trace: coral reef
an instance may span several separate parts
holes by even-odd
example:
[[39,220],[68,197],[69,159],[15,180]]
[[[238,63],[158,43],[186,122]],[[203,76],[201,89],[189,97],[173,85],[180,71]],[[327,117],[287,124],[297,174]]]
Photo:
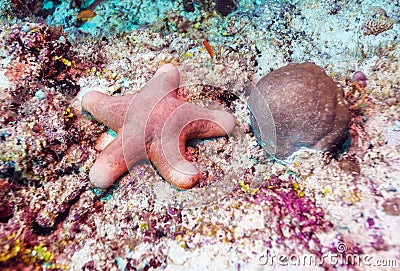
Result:
[[[49,87],[56,86],[63,86],[62,90],[65,94],[75,96],[79,88],[76,84],[77,71],[75,62],[72,53],[69,51],[71,44],[62,32],[62,28],[53,28],[41,23],[25,23],[23,26],[15,25],[8,29],[9,33],[6,39],[6,44],[13,59],[7,69],[6,75],[9,80],[17,84],[17,88],[29,88],[26,86],[18,85],[19,82],[30,81],[39,81],[43,84]],[[26,99],[20,92],[18,95],[21,99]],[[22,90],[22,92],[31,92],[36,90]],[[40,86],[29,86],[32,88],[40,88]]]
[[349,118],[343,91],[322,69],[313,63],[305,63],[301,64],[290,64],[274,71],[261,78],[252,89],[249,101],[249,107],[252,114],[252,124],[254,132],[260,143],[270,154],[279,159],[285,159],[301,147],[313,148],[324,151],[331,148],[339,140],[344,138]]
[[4,222],[2,223],[8,222],[8,220],[12,217],[14,208],[14,202],[8,200],[6,199],[11,198],[12,194],[12,191],[11,186],[6,180],[0,179],[0,207],[0,222]]
[[11,60],[6,67],[5,75],[12,85],[2,98],[2,135],[3,146],[1,154],[2,177],[17,181],[19,183],[32,182],[36,179],[40,184],[55,178],[54,171],[57,163],[61,161],[71,144],[80,142],[79,133],[73,134],[81,129],[77,125],[76,113],[69,107],[68,100],[80,90],[76,82],[81,72],[76,66],[71,53],[69,53],[70,43],[61,33],[59,29],[53,29],[43,24],[26,23],[22,26],[12,26],[8,31],[5,42],[8,46]]
[[17,0],[10,0],[10,4],[13,12],[16,14],[21,17],[29,16],[40,15],[43,7],[43,1],[29,0],[25,1]]
[[[39,23],[31,23],[27,22],[3,28],[2,43],[6,49],[7,61],[0,64],[4,67],[1,80],[8,83],[0,86],[1,98],[1,119],[0,126],[2,147],[0,151],[0,188],[1,200],[0,221],[6,224],[1,224],[1,264],[4,268],[13,266],[19,270],[31,265],[37,267],[44,265],[54,269],[59,269],[53,260],[54,254],[49,247],[50,240],[44,236],[54,231],[61,219],[60,214],[67,212],[71,204],[76,201],[82,191],[86,189],[88,184],[87,175],[83,168],[93,162],[89,155],[92,150],[89,146],[80,147],[82,142],[92,143],[92,135],[104,131],[102,127],[94,126],[84,119],[77,119],[78,112],[71,108],[69,102],[79,89],[76,81],[83,72],[85,66],[80,64],[81,58],[74,58],[74,53],[70,51],[71,45],[62,30]],[[94,132],[91,136],[87,131],[90,126]],[[64,191],[61,194],[53,191]]]
[[[379,263],[390,270],[399,265],[400,117],[400,78],[396,75],[400,69],[398,35],[400,26],[395,17],[400,11],[399,3],[390,0],[342,1],[262,1],[240,0],[235,10],[224,16],[216,11],[216,1],[150,1],[130,0],[12,1],[21,4],[31,4],[32,10],[14,11],[10,0],[0,2],[0,270],[236,270],[305,270],[366,270]],[[116,97],[138,93],[164,63],[173,63],[178,66],[186,86],[177,92],[187,100],[205,108],[213,101],[229,109],[238,122],[233,136],[187,142],[185,153],[200,170],[207,173],[206,179],[193,189],[179,191],[163,180],[151,164],[138,163],[106,190],[93,189],[87,176],[98,154],[114,139],[115,133],[81,114],[80,99],[87,91],[96,90]],[[345,144],[345,152],[338,155],[303,148],[283,163],[272,159],[257,142],[250,126],[250,116],[246,102],[249,94],[243,86],[291,62],[314,62],[343,87],[349,108],[349,137]],[[377,35],[363,35],[365,21],[383,16],[383,11],[373,15],[375,6],[384,7],[387,19],[393,20],[392,28]],[[79,26],[75,16],[95,3],[99,3],[95,10],[96,16]],[[203,43],[207,39],[215,54],[212,61]],[[357,70],[368,76],[367,85],[364,76],[354,76]],[[316,260],[311,266],[301,265],[305,260]],[[329,261],[329,255],[337,254],[337,261]],[[216,191],[209,188],[220,183]]]

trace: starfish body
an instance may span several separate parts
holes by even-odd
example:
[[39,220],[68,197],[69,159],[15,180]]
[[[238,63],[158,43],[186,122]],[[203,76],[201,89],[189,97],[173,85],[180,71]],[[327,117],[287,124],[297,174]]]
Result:
[[208,138],[228,135],[235,127],[235,118],[227,111],[206,109],[180,99],[176,94],[176,90],[179,86],[179,71],[173,64],[166,64],[161,67],[150,81],[136,94],[115,97],[94,91],[87,93],[82,100],[82,108],[89,113],[98,121],[103,123],[111,129],[117,132],[117,136],[101,153],[90,170],[89,177],[94,187],[107,188],[120,176],[125,173],[128,169],[142,159],[149,159],[157,169],[163,178],[179,189],[188,189],[194,186],[202,176],[201,172],[191,163],[186,159],[185,152],[186,141],[195,138]]

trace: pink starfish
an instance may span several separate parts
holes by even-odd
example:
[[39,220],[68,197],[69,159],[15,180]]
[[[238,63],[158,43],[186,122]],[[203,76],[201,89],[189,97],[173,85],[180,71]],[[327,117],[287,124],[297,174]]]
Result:
[[186,159],[185,152],[185,145],[187,140],[197,138],[207,138],[228,135],[235,126],[235,119],[230,113],[220,110],[209,110],[182,100],[176,95],[176,90],[179,86],[179,71],[173,64],[166,64],[161,67],[150,81],[137,94],[115,97],[94,91],[86,94],[82,100],[82,108],[89,113],[97,120],[117,132],[117,137],[104,150],[98,157],[91,169],[89,175],[91,182],[95,187],[104,188],[108,187],[130,167],[139,161],[148,158],[158,170],[162,177],[179,189],[187,189],[193,187],[200,179],[202,175],[197,168]]

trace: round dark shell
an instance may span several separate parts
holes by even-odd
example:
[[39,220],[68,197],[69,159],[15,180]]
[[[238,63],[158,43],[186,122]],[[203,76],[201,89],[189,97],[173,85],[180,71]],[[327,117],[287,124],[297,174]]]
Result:
[[323,151],[330,149],[334,143],[341,139],[346,132],[349,119],[348,106],[344,98],[343,89],[338,85],[326,74],[322,68],[312,63],[302,63],[300,64],[291,64],[271,72],[260,79],[252,89],[248,104],[251,114],[252,127],[257,140],[268,153],[278,159],[285,159],[300,148],[305,147]]

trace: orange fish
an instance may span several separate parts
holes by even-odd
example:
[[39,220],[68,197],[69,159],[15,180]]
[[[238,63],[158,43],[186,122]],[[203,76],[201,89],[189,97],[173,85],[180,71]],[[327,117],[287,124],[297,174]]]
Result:
[[204,39],[203,43],[211,58],[211,62],[212,64],[212,60],[215,54],[212,48],[206,39],[205,41]]
[[94,17],[95,15],[96,17],[96,13],[93,11],[89,9],[87,9],[82,11],[77,15],[77,17],[76,18],[81,20],[84,21],[85,21]]

